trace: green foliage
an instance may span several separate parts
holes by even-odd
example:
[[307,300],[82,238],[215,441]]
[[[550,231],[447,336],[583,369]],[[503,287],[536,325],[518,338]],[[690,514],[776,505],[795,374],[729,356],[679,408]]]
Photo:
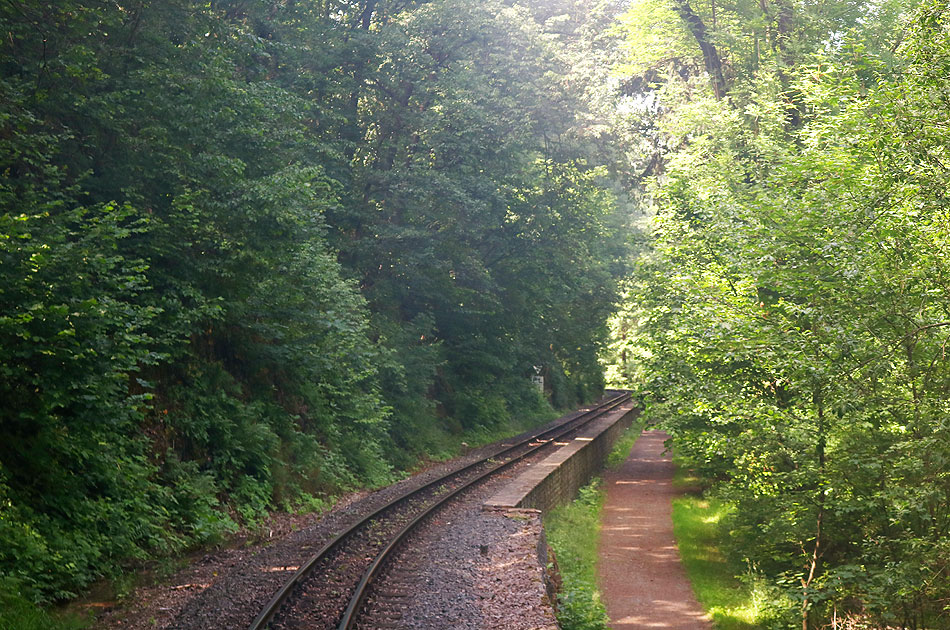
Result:
[[[149,501],[154,496],[144,480],[152,470],[145,457],[145,444],[133,432],[149,396],[129,389],[129,377],[156,360],[146,330],[156,310],[135,303],[145,287],[143,262],[125,259],[116,252],[123,241],[133,238],[141,225],[128,222],[132,209],[111,204],[88,208],[72,208],[69,199],[46,200],[44,191],[26,189],[33,199],[28,213],[2,214],[3,236],[0,240],[3,310],[0,314],[1,395],[5,402],[0,418],[4,433],[0,453],[0,563],[32,589],[63,597],[82,585],[111,556],[136,555],[140,539],[161,539]],[[0,195],[9,203],[15,189],[26,184],[8,178],[0,183]],[[132,532],[126,528],[127,518],[143,511],[146,515]],[[62,529],[58,526],[64,513],[74,520],[75,528]]]
[[217,541],[279,506],[323,506],[342,490],[386,483],[429,451],[450,452],[459,439],[480,440],[552,413],[528,379],[535,365],[544,365],[557,406],[595,397],[604,386],[597,361],[626,253],[602,143],[586,131],[584,101],[593,83],[581,69],[596,37],[570,3],[379,2],[367,13],[359,3],[213,3],[176,0],[125,5],[70,0],[0,5],[0,380],[0,571],[29,601],[59,600],[147,558]]
[[[668,425],[689,465],[718,486],[719,496],[737,508],[727,519],[736,555],[746,560],[786,625],[820,627],[832,618],[877,627],[940,627],[950,586],[946,579],[945,476],[948,385],[946,284],[948,240],[943,153],[948,112],[943,94],[948,77],[947,7],[927,1],[903,29],[893,27],[896,4],[855,5],[846,12],[812,15],[796,2],[785,27],[775,30],[777,62],[753,64],[735,79],[728,99],[684,99],[689,86],[669,84],[660,94],[671,106],[656,121],[673,147],[652,193],[659,210],[651,255],[643,259],[631,287],[637,318],[632,321],[647,377],[642,390],[650,402],[650,417]],[[823,34],[835,33],[832,44],[817,46]]]
[[[509,412],[502,405],[524,388],[532,365],[543,365],[564,380],[554,388],[557,406],[593,396],[602,386],[594,357],[605,333],[600,321],[614,302],[615,270],[608,267],[623,254],[608,220],[614,204],[603,187],[604,173],[579,160],[577,151],[550,149],[543,137],[571,133],[570,111],[553,121],[546,117],[559,99],[572,97],[547,78],[568,68],[526,9],[486,3],[451,2],[426,4],[383,31],[379,44],[384,70],[360,101],[371,124],[357,152],[365,165],[355,171],[355,191],[331,217],[349,264],[355,269],[376,317],[374,323],[389,340],[406,339],[391,357],[397,378],[385,395],[397,410],[396,426],[404,422],[397,411],[405,407],[412,418],[426,411],[401,400],[407,392],[429,391],[448,416],[465,425],[502,421]],[[392,329],[411,326],[413,338]],[[502,384],[513,375],[521,379],[521,385]]]
[[75,616],[53,614],[38,608],[35,604],[16,593],[12,584],[0,583],[0,628],[7,628],[19,630],[79,630],[89,626],[88,620]]

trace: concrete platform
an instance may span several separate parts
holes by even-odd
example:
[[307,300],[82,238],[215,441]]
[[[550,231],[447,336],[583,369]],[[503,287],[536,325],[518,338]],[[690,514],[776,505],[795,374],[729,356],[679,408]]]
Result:
[[621,406],[596,420],[570,441],[561,443],[559,448],[541,461],[533,464],[484,503],[483,509],[537,509],[544,512],[573,499],[578,489],[587,483],[602,469],[614,443],[637,415],[636,402],[628,401]]

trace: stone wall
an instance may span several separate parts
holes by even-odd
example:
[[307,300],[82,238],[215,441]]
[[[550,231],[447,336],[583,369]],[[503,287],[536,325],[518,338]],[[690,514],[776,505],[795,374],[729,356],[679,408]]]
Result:
[[634,401],[629,401],[616,410],[598,419],[577,436],[540,462],[534,463],[498,493],[485,503],[486,508],[533,508],[544,512],[573,499],[579,488],[586,484],[603,469],[607,458],[615,442],[638,414]]

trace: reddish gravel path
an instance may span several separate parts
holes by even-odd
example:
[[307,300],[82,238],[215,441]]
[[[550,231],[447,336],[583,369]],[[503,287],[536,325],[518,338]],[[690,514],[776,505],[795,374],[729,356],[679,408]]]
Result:
[[607,497],[603,517],[599,572],[601,588],[613,630],[629,630],[649,628],[677,630],[711,630],[712,625],[696,600],[680,560],[673,535],[671,516],[671,502],[677,493],[672,486],[673,468],[669,455],[664,454],[664,442],[669,436],[661,431],[644,431],[626,462],[617,470],[606,473]]

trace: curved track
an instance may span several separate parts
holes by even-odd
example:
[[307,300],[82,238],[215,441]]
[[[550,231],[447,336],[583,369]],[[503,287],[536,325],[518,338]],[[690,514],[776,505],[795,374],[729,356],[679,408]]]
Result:
[[629,400],[631,394],[614,392],[607,400],[551,429],[525,438],[513,444],[504,444],[484,457],[392,500],[337,535],[325,545],[280,588],[250,626],[248,630],[314,628],[349,630],[357,627],[359,615],[375,580],[394,552],[404,542],[411,532],[436,511],[475,485],[510,467],[554,441],[562,439]]

